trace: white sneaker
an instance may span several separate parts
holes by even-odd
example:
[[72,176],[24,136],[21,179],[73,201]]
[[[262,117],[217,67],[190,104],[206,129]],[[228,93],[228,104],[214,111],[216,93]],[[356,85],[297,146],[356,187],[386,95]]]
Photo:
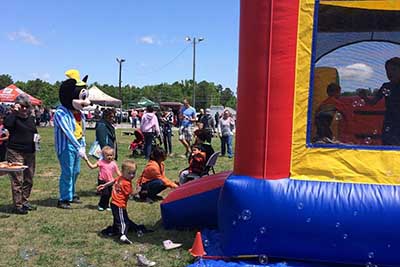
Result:
[[127,235],[121,235],[120,240],[122,243],[128,244],[132,244],[132,241],[129,240],[126,236]]
[[164,242],[163,240],[163,245],[166,250],[169,250],[177,248],[182,246],[182,244],[180,243],[174,243],[170,240],[165,240]]
[[148,260],[145,255],[140,254],[136,254],[137,260],[138,267],[139,266],[155,266],[156,264],[156,262]]

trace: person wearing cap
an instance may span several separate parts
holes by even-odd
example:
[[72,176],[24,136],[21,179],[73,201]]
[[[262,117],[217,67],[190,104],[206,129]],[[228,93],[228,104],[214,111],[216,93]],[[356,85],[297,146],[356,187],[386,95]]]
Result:
[[35,146],[34,139],[38,132],[35,123],[35,119],[32,115],[32,105],[28,95],[24,94],[19,94],[16,99],[13,111],[4,119],[4,126],[9,132],[9,139],[7,147],[7,158],[8,162],[19,163],[28,166],[24,171],[10,172],[12,194],[15,213],[20,214],[27,214],[29,211],[37,209],[27,201],[30,196],[33,184],[33,178],[35,170]]

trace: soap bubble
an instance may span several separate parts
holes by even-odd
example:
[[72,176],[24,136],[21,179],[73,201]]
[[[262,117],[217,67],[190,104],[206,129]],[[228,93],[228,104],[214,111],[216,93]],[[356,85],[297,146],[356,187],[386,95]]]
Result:
[[25,247],[27,248],[22,248],[19,253],[21,258],[26,261],[27,261],[32,257],[36,255],[36,252],[34,248],[29,248]]
[[335,115],[335,120],[337,120],[337,121],[342,119],[343,117],[343,115],[339,112],[338,111]]
[[387,126],[384,128],[385,132],[389,132],[391,129],[391,127],[389,126]]
[[241,215],[243,220],[246,221],[251,219],[251,215],[252,215],[250,210],[246,209],[242,211]]
[[136,233],[138,238],[142,237],[144,234],[142,230],[138,230]]
[[267,231],[266,227],[263,226],[262,228],[261,226],[259,230],[260,234],[265,234]]
[[345,241],[348,237],[348,234],[343,234],[343,238]]
[[236,226],[237,225],[237,221],[235,220],[232,221],[232,226]]
[[358,215],[358,211],[354,211],[353,214],[353,216],[357,216]]
[[78,256],[75,261],[75,267],[88,267],[88,264],[85,257],[83,256]]
[[304,207],[303,203],[301,201],[299,204],[298,202],[297,208],[300,210],[302,210]]
[[363,99],[362,98],[359,102],[359,106],[361,107],[365,105],[365,100]]
[[256,236],[253,240],[254,243],[257,243],[258,239]]
[[391,244],[387,244],[387,248],[391,248]]
[[371,259],[373,259],[375,256],[374,252],[369,252],[368,254],[368,258]]
[[359,103],[356,99],[354,102],[353,100],[352,106],[354,107],[358,107],[359,105]]
[[268,258],[268,256],[264,255],[259,255],[258,260],[259,258],[259,263],[263,265],[267,265],[269,261]]
[[210,243],[208,239],[205,239],[203,242],[204,247],[208,247],[210,244]]
[[376,129],[374,130],[373,131],[373,135],[377,135],[378,134],[378,130]]
[[310,217],[306,219],[306,222],[309,223],[311,222],[311,218]]
[[335,226],[337,228],[339,228],[341,226],[340,222],[337,222]]
[[389,96],[391,92],[390,89],[386,88],[383,88],[382,90],[382,94],[385,96]]
[[368,145],[372,143],[372,138],[371,137],[367,137],[364,139],[364,143]]

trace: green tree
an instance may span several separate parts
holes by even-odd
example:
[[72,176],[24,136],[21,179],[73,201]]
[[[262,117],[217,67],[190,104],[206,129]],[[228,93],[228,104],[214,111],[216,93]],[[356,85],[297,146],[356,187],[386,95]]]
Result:
[[0,89],[2,89],[8,86],[9,85],[13,84],[14,82],[11,76],[12,75],[7,74],[3,74],[1,75],[0,76]]

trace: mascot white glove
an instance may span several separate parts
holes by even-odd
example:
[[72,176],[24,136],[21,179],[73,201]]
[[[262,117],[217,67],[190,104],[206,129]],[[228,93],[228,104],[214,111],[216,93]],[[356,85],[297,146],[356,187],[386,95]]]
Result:
[[84,159],[88,158],[87,157],[85,147],[80,147],[78,152],[79,156],[80,157]]

